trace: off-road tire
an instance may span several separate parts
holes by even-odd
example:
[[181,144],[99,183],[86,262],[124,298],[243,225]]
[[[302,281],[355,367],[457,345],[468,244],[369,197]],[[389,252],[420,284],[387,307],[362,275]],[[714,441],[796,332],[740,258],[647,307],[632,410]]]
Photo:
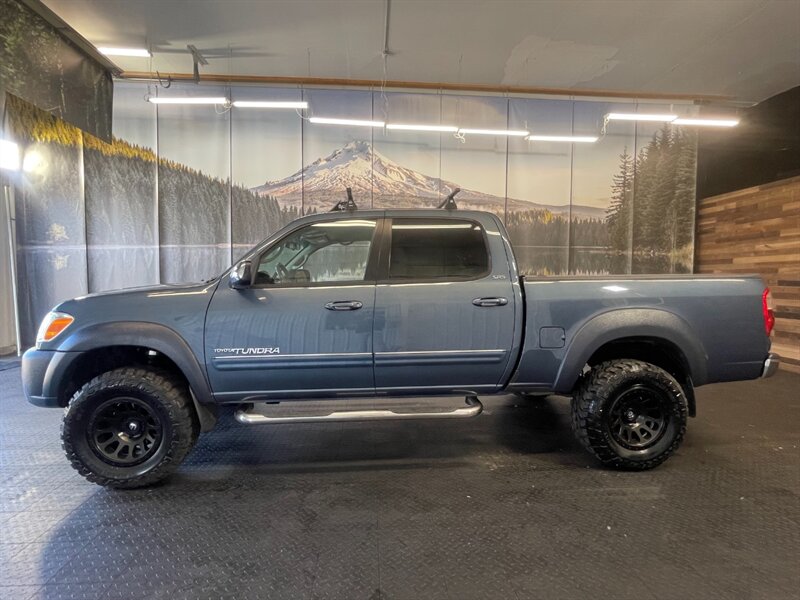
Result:
[[[582,377],[572,398],[572,422],[575,435],[585,448],[607,466],[625,470],[647,470],[658,466],[673,454],[680,445],[685,434],[688,410],[686,396],[681,386],[674,377],[659,367],[643,361],[628,359],[619,359],[598,364]],[[654,394],[663,396],[665,421],[664,431],[652,446],[642,449],[634,449],[624,446],[611,431],[610,412],[615,401],[634,388],[650,389]]]
[[[187,387],[169,372],[135,367],[127,367],[112,370],[96,376],[75,393],[67,406],[61,429],[62,446],[72,467],[88,480],[102,486],[123,489],[129,489],[147,486],[165,478],[177,469],[197,440],[200,427]],[[161,433],[151,455],[139,464],[121,466],[105,461],[92,444],[89,428],[99,408],[119,397],[132,399],[152,412],[158,419]]]

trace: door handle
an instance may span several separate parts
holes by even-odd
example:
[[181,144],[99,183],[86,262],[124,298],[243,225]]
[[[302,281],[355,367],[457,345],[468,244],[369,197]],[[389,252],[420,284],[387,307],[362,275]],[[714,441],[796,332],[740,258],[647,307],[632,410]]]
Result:
[[472,302],[475,306],[484,307],[503,306],[507,304],[508,302],[507,298],[501,297],[485,297],[481,298],[475,298]]
[[363,303],[359,301],[332,301],[325,304],[324,307],[329,310],[336,311],[358,310],[363,307]]

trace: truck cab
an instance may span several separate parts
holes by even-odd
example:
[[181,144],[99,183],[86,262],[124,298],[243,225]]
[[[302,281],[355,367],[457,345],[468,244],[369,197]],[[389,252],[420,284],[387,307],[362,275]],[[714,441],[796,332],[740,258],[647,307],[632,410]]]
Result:
[[516,354],[522,314],[520,288],[510,247],[496,216],[478,212],[447,213],[432,211],[362,211],[349,217],[328,214],[302,219],[280,238],[254,250],[240,261],[231,284],[220,286],[209,304],[206,320],[205,351],[209,379],[215,396],[225,401],[237,401],[374,394],[391,395],[445,393],[463,389],[494,393],[508,377]]

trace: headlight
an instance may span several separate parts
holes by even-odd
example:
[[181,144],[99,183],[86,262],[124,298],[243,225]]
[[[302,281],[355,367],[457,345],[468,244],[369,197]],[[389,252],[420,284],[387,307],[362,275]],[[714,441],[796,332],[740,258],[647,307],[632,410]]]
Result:
[[36,344],[38,345],[43,342],[51,341],[64,331],[74,320],[72,316],[68,314],[60,312],[50,312],[43,320],[37,334]]

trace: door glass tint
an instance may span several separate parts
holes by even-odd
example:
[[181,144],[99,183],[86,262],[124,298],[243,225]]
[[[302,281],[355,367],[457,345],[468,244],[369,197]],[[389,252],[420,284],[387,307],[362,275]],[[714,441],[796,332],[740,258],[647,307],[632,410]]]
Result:
[[428,219],[394,218],[392,224],[391,247],[389,274],[390,279],[468,279],[480,277],[488,273],[489,267],[489,257],[482,228],[474,222],[455,219]]
[[299,229],[272,246],[261,256],[256,277],[256,284],[294,284],[301,285],[311,283],[330,282],[363,281],[376,224],[375,220],[352,219],[339,221],[314,223]]

